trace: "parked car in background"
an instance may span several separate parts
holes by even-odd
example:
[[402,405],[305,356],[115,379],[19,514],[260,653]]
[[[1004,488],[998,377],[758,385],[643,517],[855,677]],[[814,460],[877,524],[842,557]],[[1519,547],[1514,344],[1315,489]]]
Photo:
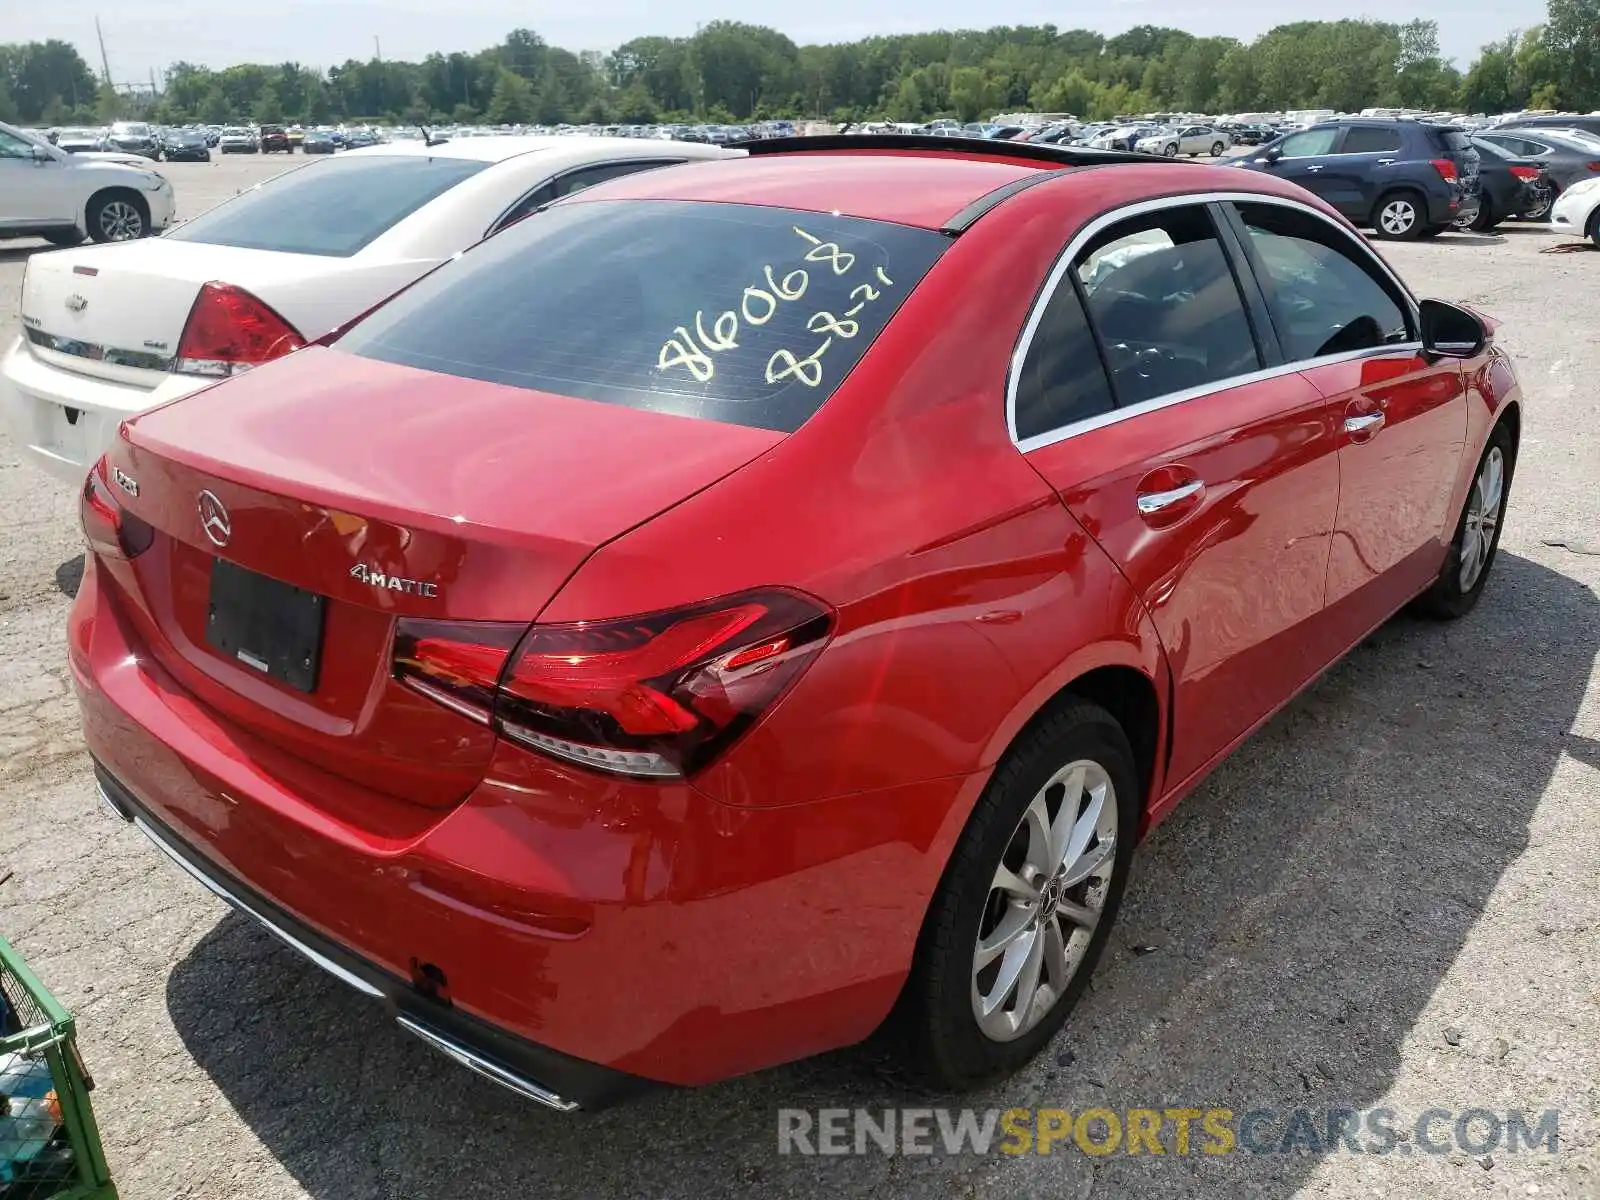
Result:
[[1552,191],[1552,202],[1567,189],[1578,183],[1600,177],[1600,141],[1585,133],[1571,130],[1556,131],[1539,128],[1504,130],[1496,128],[1476,135],[1479,140],[1491,143],[1527,162],[1536,163],[1546,170]]
[[[40,237],[59,247],[75,246],[87,236],[98,242],[123,241],[145,237],[168,226],[175,213],[172,185],[141,156],[98,153],[69,154],[12,126],[0,122],[0,238]],[[43,262],[47,256],[39,255],[29,262]],[[62,299],[70,299],[78,293],[70,290]]]
[[1162,131],[1158,127],[1146,124],[1134,124],[1114,127],[1099,134],[1090,143],[1093,148],[1126,151],[1132,151],[1140,139],[1156,135]]
[[1588,115],[1545,115],[1516,118],[1493,127],[1495,131],[1527,130],[1550,130],[1579,129],[1594,136],[1600,136],[1600,115],[1590,114]]
[[1474,137],[1472,141],[1480,156],[1478,211],[1471,217],[1458,217],[1456,227],[1477,232],[1490,232],[1502,221],[1519,218],[1542,220],[1548,215],[1554,197],[1547,170],[1536,161],[1517,157],[1496,143]]
[[344,144],[347,149],[356,149],[372,147],[380,144],[381,139],[377,133],[369,129],[350,130],[345,136]]
[[301,143],[301,149],[304,154],[311,155],[335,153],[337,147],[332,135],[328,131],[314,130],[304,131]]
[[1326,200],[1354,223],[1370,227],[1379,238],[1403,240],[1434,235],[1462,220],[1476,218],[1480,157],[1467,134],[1460,129],[1408,120],[1348,119],[1317,124],[1264,145],[1254,153],[1235,159],[1232,166],[1263,172],[1294,182]]
[[293,147],[286,129],[280,124],[264,124],[258,127],[257,137],[260,152],[264,154],[277,152],[292,153]]
[[1488,321],[1452,304],[1414,298],[1388,266],[1322,202],[1283,181],[1200,165],[1040,154],[1030,143],[924,148],[873,137],[832,137],[624,180],[564,201],[447,262],[331,340],[129,421],[82,486],[86,563],[66,629],[70,668],[100,794],[182,867],[434,1046],[529,1099],[562,1111],[596,1107],[654,1084],[701,1085],[884,1035],[903,1066],[940,1091],[984,1086],[1030,1062],[1063,1027],[1108,945],[1139,840],[1258,727],[1404,605],[1459,619],[1486,594],[1519,447],[1520,389]]
[[169,162],[184,161],[210,161],[211,156],[204,131],[184,129],[176,129],[163,132],[157,156]]
[[66,128],[60,130],[49,140],[60,149],[70,154],[93,152],[102,150],[104,141],[104,131],[86,128]]
[[298,124],[291,124],[287,130],[287,134],[292,150],[300,148],[303,143],[306,132],[302,126]]
[[225,127],[220,132],[217,144],[219,154],[241,153],[254,154],[259,151],[259,143],[256,134],[249,127]]
[[671,142],[577,137],[484,137],[428,148],[419,141],[353,151],[287,171],[255,186],[150,242],[109,255],[89,249],[32,259],[21,288],[23,334],[0,360],[0,403],[24,458],[76,484],[127,415],[198,389],[315,340],[458,252],[551,201],[605,179],[662,165],[738,153]]
[[1565,190],[1554,202],[1550,212],[1551,227],[1557,232],[1588,238],[1600,248],[1600,175],[1577,183]]
[[1214,157],[1220,157],[1231,144],[1228,135],[1210,126],[1200,125],[1189,125],[1155,133],[1137,140],[1133,149],[1146,153],[1159,154],[1168,157],[1186,155],[1193,157],[1204,154]]
[[1256,146],[1277,136],[1275,131],[1269,126],[1256,124],[1240,124],[1229,130],[1235,140],[1236,145]]
[[155,131],[149,123],[120,121],[113,124],[102,139],[101,148],[137,154],[152,160],[156,158],[159,145]]

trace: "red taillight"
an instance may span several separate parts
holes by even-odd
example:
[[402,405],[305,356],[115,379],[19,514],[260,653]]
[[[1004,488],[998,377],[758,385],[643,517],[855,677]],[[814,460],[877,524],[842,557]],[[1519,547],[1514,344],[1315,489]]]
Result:
[[285,355],[305,345],[304,339],[285,319],[251,293],[226,283],[212,282],[203,285],[192,307],[179,342],[174,369],[182,373],[222,378]]
[[1537,167],[1514,165],[1508,169],[1513,177],[1526,182],[1536,180],[1541,175],[1541,170]]
[[87,474],[81,495],[80,516],[88,545],[93,552],[104,557],[133,558],[147,550],[153,542],[154,530],[150,525],[122,507],[107,482],[107,460],[103,456]]
[[394,673],[404,684],[532,749],[603,771],[630,776],[677,778],[701,768],[729,745],[788,688],[821,649],[833,621],[828,611],[807,598],[785,591],[762,591],[636,618],[527,627],[400,620],[397,630]]
[[1453,161],[1446,159],[1431,160],[1431,164],[1436,170],[1444,181],[1450,183],[1455,183],[1458,178],[1457,167]]
[[1600,161],[1592,161],[1586,164],[1587,169],[1591,172],[1600,172]]

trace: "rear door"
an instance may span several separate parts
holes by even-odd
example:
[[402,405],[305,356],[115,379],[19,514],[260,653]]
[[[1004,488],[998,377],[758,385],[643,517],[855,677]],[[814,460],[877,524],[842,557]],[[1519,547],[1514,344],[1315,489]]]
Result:
[[1339,481],[1333,404],[1297,372],[1262,370],[1276,354],[1253,282],[1241,286],[1209,205],[1179,202],[1139,216],[1102,218],[1074,241],[1052,278],[1054,289],[1030,325],[1013,388],[1014,433],[1027,457],[1140,593],[1164,641],[1176,683],[1170,777],[1179,781],[1199,770],[1327,663],[1327,650],[1308,639],[1321,609]]
[[1298,206],[1262,203],[1231,205],[1268,303],[1282,353],[1335,409],[1341,483],[1327,581],[1330,636],[1347,646],[1396,610],[1427,584],[1440,565],[1453,485],[1465,444],[1467,421],[1465,389],[1458,360],[1429,361],[1422,355],[1413,303],[1383,264],[1354,234]]
[[1407,169],[1399,164],[1404,159],[1402,137],[1396,128],[1385,126],[1354,125],[1346,128],[1337,154],[1330,158],[1322,177],[1320,194],[1343,213],[1356,219],[1365,218],[1373,212],[1379,197]]

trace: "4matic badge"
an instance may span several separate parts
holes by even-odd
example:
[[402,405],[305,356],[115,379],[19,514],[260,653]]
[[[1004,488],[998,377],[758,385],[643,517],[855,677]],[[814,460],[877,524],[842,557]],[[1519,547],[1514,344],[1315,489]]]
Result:
[[384,573],[358,562],[349,570],[349,575],[361,582],[377,588],[430,598],[437,598],[439,593],[437,584]]

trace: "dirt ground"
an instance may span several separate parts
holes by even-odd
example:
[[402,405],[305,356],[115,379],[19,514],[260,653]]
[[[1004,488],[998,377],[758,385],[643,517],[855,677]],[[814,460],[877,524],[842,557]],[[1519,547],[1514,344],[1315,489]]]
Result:
[[[0,433],[0,877],[0,927],[77,1016],[110,1158],[125,1200],[452,1197],[976,1197],[1600,1196],[1600,698],[1594,675],[1600,636],[1600,340],[1595,325],[1600,253],[1554,253],[1548,232],[1513,228],[1498,236],[1458,235],[1384,251],[1419,293],[1473,303],[1503,320],[1500,336],[1516,357],[1527,404],[1525,430],[1497,572],[1474,615],[1448,627],[1397,618],[1264,729],[1163,825],[1141,851],[1121,921],[1086,1000],[1050,1051],[1023,1075],[969,1103],[1084,1108],[1393,1109],[1403,1130],[1425,1109],[1560,1110],[1560,1150],[1428,1153],[1407,1131],[1392,1154],[1038,1155],[819,1158],[778,1155],[777,1109],[929,1104],[897,1092],[859,1054],[845,1053],[700,1091],[665,1093],[595,1117],[556,1117],[498,1090],[403,1035],[373,1007],[230,912],[97,806],[64,665],[63,624],[81,569],[75,493],[27,467]],[[187,216],[286,165],[282,160],[235,159],[167,167]],[[15,337],[26,243],[0,243],[0,339]]]

